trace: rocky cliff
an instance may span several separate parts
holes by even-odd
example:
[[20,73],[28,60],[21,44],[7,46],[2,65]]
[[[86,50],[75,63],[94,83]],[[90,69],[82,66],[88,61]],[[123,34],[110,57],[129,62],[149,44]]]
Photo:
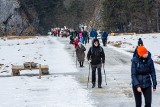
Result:
[[0,23],[1,31],[2,31],[4,35],[33,35],[37,34],[37,30],[38,24],[39,21],[37,16],[38,16],[34,8],[35,7],[26,8],[25,5],[22,5],[19,0],[0,0]]
[[84,24],[88,26],[90,29],[91,27],[98,28],[102,28],[103,24],[102,25],[101,14],[102,8],[101,4],[101,0],[0,0],[0,32],[2,31],[4,35],[37,35],[38,33],[43,34],[47,34],[48,30],[52,27],[61,27],[66,26],[70,28],[78,29],[79,24]]

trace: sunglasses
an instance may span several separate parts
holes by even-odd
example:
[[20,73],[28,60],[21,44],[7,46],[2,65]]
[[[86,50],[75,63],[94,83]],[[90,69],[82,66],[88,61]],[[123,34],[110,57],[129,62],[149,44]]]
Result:
[[94,42],[94,44],[98,44],[98,42]]

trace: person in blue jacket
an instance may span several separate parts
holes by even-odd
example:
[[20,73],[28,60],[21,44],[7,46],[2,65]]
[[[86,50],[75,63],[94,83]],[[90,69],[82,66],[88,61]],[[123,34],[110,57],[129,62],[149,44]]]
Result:
[[90,33],[90,38],[91,36],[93,42],[94,39],[97,39],[97,35],[98,35],[97,31],[94,29],[92,29]]
[[107,42],[108,34],[109,33],[104,31],[101,36],[102,42],[104,47],[105,45],[106,47]]
[[143,92],[145,103],[145,107],[151,107],[152,99],[152,88],[153,86],[153,91],[156,91],[156,87],[157,83],[155,70],[154,65],[154,63],[151,57],[151,53],[143,46],[138,46],[137,49],[137,53],[138,55],[132,58],[134,59],[130,60],[132,61],[131,71],[132,85],[134,95],[135,99],[136,107],[141,107],[142,103],[142,94]]

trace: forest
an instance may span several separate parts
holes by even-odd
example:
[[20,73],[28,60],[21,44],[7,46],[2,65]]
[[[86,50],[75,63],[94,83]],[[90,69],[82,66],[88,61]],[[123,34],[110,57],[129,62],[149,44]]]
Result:
[[142,33],[146,33],[159,32],[160,18],[160,1],[158,0],[105,0],[103,3],[104,10],[102,15],[103,15],[104,28],[112,32],[131,32]]

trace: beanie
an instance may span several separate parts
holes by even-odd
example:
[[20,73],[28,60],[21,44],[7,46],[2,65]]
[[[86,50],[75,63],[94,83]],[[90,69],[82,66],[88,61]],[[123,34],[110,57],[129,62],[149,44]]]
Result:
[[143,46],[138,46],[137,51],[139,56],[141,57],[142,56],[148,52],[147,49]]
[[138,42],[138,46],[140,46],[140,43],[143,47],[143,42],[141,38],[139,38]]

